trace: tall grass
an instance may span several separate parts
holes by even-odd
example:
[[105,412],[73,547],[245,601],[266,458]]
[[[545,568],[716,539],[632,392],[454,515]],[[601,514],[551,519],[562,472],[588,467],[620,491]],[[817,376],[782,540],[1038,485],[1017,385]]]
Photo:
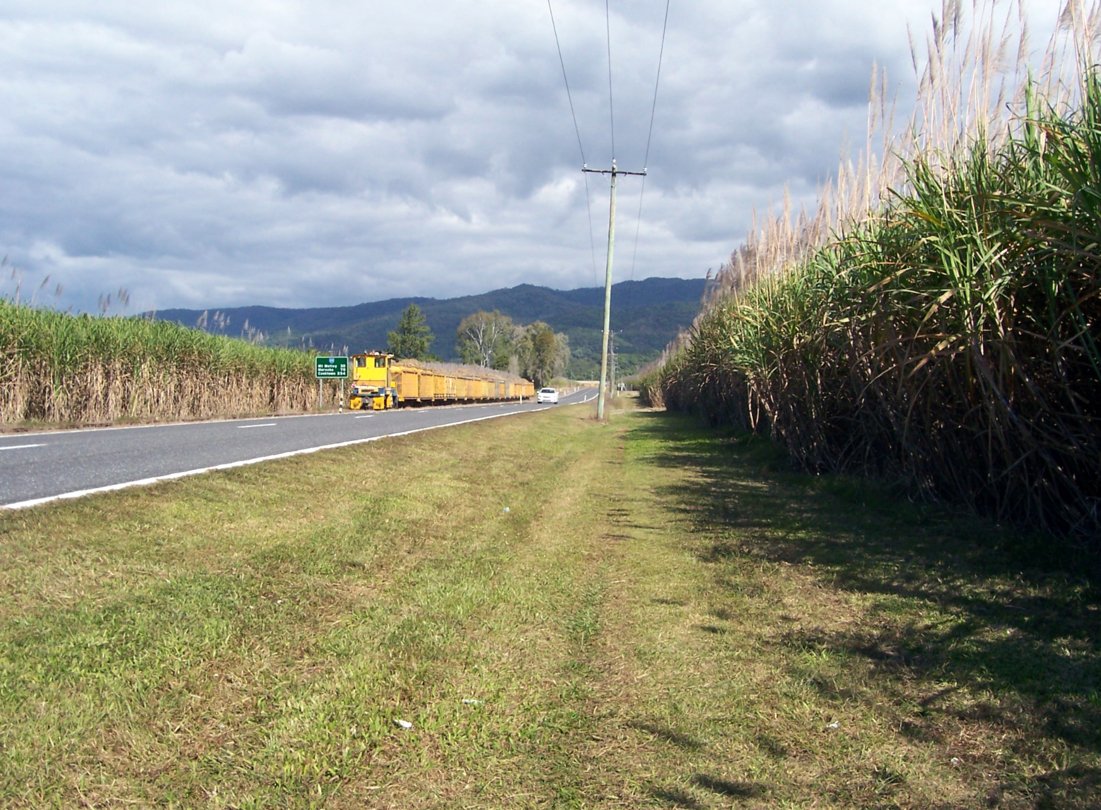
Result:
[[701,317],[650,384],[653,397],[673,408],[696,410],[711,420],[769,432],[807,469],[857,471],[904,480],[924,492],[960,500],[1001,519],[1086,538],[1101,548],[1101,79],[1090,55],[1101,21],[1101,11],[1069,3],[1061,13],[1059,33],[1037,71],[1025,64],[1026,43],[994,23],[993,4],[975,3],[975,33],[964,39],[960,3],[946,3],[930,38],[916,117],[879,159],[865,158],[861,173],[843,168],[836,188],[861,189],[842,198],[828,188],[817,215],[792,224],[788,214],[758,230],[723,270]]
[[31,422],[70,424],[187,419],[307,410],[315,405],[317,396],[310,355],[303,352],[264,348],[241,341],[215,336],[167,322],[133,318],[77,316],[0,301],[0,423],[10,425]]

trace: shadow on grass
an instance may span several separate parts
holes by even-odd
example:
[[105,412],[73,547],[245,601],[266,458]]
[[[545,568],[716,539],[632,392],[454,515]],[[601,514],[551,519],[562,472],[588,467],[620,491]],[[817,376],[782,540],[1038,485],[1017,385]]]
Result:
[[699,787],[710,791],[721,796],[744,799],[760,797],[766,794],[767,790],[760,784],[745,782],[734,782],[709,776],[705,774],[695,774],[692,778],[693,784]]
[[688,735],[678,732],[663,724],[647,721],[633,721],[628,723],[629,727],[645,732],[685,750],[692,751],[701,750],[704,746],[702,742]]
[[[727,799],[744,800],[760,798],[768,794],[767,788],[755,783],[734,782],[713,777],[706,774],[696,773],[691,778],[691,782],[694,787]],[[649,791],[652,797],[672,807],[696,809],[712,806],[700,801],[686,791],[678,788],[652,785]]]
[[651,786],[650,791],[651,796],[669,806],[679,808],[686,808],[689,810],[702,810],[705,806],[685,791],[676,788],[672,788],[656,786]]
[[[1077,558],[1056,539],[1024,537],[975,518],[912,502],[883,486],[854,479],[796,473],[766,440],[719,434],[683,417],[652,411],[640,414],[631,435],[658,449],[650,462],[694,471],[687,482],[664,491],[701,539],[699,560],[718,565],[729,558],[747,558],[811,567],[818,577],[843,590],[882,597],[885,614],[844,632],[788,631],[777,641],[794,648],[827,651],[865,660],[873,672],[917,681],[928,692],[920,709],[934,713],[951,693],[936,686],[950,680],[978,691],[989,690],[999,699],[969,710],[991,714],[982,720],[1013,726],[1029,723],[1029,739],[1045,736],[1101,753],[1101,590],[1096,559]],[[1081,789],[1097,783],[1098,774],[1086,767],[1071,775],[1069,768],[1036,778],[1041,791],[1045,782],[1067,778]],[[910,733],[935,735],[935,729],[918,725]]]

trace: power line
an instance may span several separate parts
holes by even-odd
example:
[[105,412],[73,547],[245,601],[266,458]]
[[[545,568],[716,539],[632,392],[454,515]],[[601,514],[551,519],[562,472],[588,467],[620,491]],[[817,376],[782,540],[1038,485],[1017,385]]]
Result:
[[[664,47],[666,38],[671,0],[667,0],[664,18],[655,82],[650,121],[643,164],[644,172],[648,166],[648,158],[651,146],[661,74],[661,69],[663,61]],[[640,197],[631,267],[631,278],[634,278],[644,197],[646,180],[646,175],[644,174],[641,182]]]
[[616,157],[614,115],[614,103],[613,92],[611,38],[610,27],[610,0],[606,0],[606,34],[607,46],[608,68],[609,106],[611,145],[611,156],[614,163]]
[[[551,0],[547,0],[548,7],[564,82],[581,158],[582,166],[587,165],[581,135],[570,88],[554,15]],[[592,270],[594,283],[597,277],[597,269],[592,215],[590,190],[587,176],[584,175],[587,215],[588,213]]]
[[644,159],[643,163],[644,167],[648,165],[648,157],[650,149],[656,111],[656,107],[661,74],[661,70],[669,16],[669,11],[671,0],[667,0],[662,33],[655,84],[648,135]]
[[589,226],[592,274],[594,285],[598,282],[598,276],[597,263],[595,249],[595,239],[592,214],[590,191],[587,174],[583,175],[586,195],[586,204]]
[[553,30],[558,54],[572,118],[574,125],[576,135],[583,166],[586,163],[580,130],[578,124],[567,75],[552,7],[551,0],[547,0]]

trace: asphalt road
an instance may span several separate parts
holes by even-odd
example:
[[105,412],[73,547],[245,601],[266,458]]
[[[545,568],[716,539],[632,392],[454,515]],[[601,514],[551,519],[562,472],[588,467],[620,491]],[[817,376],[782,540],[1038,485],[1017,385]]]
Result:
[[[58,499],[76,497],[299,454],[377,440],[387,437],[542,410],[553,406],[530,403],[499,403],[456,407],[421,407],[382,412],[359,412],[133,427],[0,435],[0,509],[25,508]],[[590,390],[564,396],[562,405],[592,400],[596,393]]]

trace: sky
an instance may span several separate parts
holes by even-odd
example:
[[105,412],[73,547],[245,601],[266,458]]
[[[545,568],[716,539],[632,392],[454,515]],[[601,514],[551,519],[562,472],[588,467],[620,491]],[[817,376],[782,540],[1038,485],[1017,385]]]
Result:
[[[409,296],[447,298],[529,283],[564,289],[604,285],[610,178],[581,170],[617,168],[648,175],[618,177],[614,281],[667,277],[700,278],[726,261],[751,228],[753,212],[777,206],[785,193],[808,205],[853,144],[863,143],[873,63],[885,71],[902,111],[915,95],[908,28],[922,41],[940,0],[669,0],[665,39],[666,0],[360,0],[198,0],[138,3],[127,0],[5,0],[0,37],[0,255],[5,256],[0,295],[61,309],[126,314],[173,307],[213,309],[235,306],[321,307]],[[1040,27],[1055,20],[1058,0],[1029,0]]]

